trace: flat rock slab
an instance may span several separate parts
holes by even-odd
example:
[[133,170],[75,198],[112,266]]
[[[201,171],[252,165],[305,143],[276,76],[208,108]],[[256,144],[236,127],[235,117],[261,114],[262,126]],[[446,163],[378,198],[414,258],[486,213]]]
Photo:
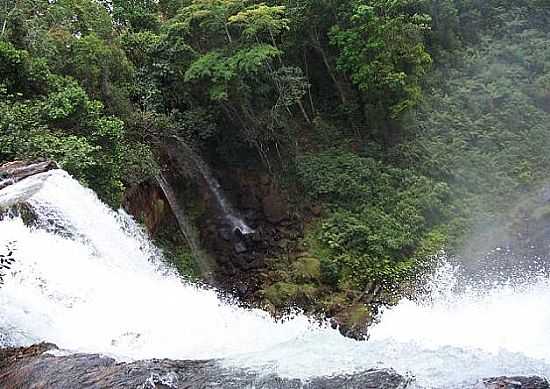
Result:
[[216,360],[199,361],[149,360],[130,363],[118,363],[114,359],[94,354],[80,354],[64,356],[57,356],[41,353],[57,349],[53,344],[42,344],[26,348],[0,350],[0,389],[32,389],[125,388],[151,388],[158,389],[177,388],[204,389],[209,388],[232,389],[256,388],[269,389],[331,389],[335,388],[352,389],[393,389],[406,386],[406,379],[391,370],[371,370],[347,376],[315,378],[307,382],[295,379],[286,379],[249,370],[224,368]]

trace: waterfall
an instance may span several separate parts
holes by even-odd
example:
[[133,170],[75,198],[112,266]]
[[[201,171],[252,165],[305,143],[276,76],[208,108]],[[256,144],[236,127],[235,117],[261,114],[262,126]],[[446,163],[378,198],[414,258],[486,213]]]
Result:
[[25,180],[16,185],[11,185],[6,187],[0,191],[0,211],[7,209],[18,203],[26,200],[38,192],[41,188],[43,183],[50,175],[49,171],[35,175],[32,179]]
[[543,274],[524,284],[509,283],[481,289],[474,286],[455,292],[458,268],[445,264],[434,277],[429,298],[417,301],[405,300],[384,313],[380,322],[372,329],[370,341],[360,342],[342,337],[328,326],[318,326],[299,314],[278,323],[262,311],[244,309],[218,299],[215,291],[205,290],[185,282],[162,259],[161,254],[148,240],[146,235],[124,211],[114,212],[102,203],[91,190],[85,188],[63,171],[55,170],[17,183],[0,192],[0,197],[13,199],[21,195],[36,215],[37,222],[30,226],[16,215],[5,215],[0,221],[0,254],[7,242],[13,242],[15,263],[5,276],[5,284],[0,290],[0,345],[26,345],[42,341],[52,342],[69,352],[103,353],[121,360],[156,358],[189,359],[219,359],[224,366],[254,369],[291,378],[307,378],[390,366],[400,373],[414,375],[417,387],[434,388],[467,387],[483,377],[506,375],[550,375],[550,281]]
[[213,273],[216,266],[214,261],[200,246],[198,235],[194,228],[189,221],[183,209],[178,202],[176,195],[172,187],[163,175],[161,174],[157,177],[157,181],[167,200],[175,216],[181,232],[182,232],[190,248],[194,258],[198,265],[203,279],[206,281],[212,281]]
[[200,156],[183,140],[176,136],[172,137],[177,143],[178,146],[186,153],[183,155],[179,153],[172,153],[172,156],[177,160],[183,160],[187,157],[191,160],[192,164],[204,180],[208,187],[210,192],[215,199],[219,210],[222,214],[233,232],[238,231],[244,235],[248,235],[254,233],[253,229],[247,225],[243,218],[226,197],[222,189],[220,184],[210,170],[208,166]]

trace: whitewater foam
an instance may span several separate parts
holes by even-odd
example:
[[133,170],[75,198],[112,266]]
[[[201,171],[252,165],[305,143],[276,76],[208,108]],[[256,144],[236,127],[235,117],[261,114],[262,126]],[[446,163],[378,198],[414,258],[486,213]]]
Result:
[[[26,226],[20,217],[6,216],[0,223],[0,251],[7,242],[14,241],[16,262],[6,278],[6,284],[0,291],[0,343],[7,345],[26,345],[41,341],[50,341],[67,350],[104,353],[122,360],[153,358],[196,359],[219,358],[224,365],[255,368],[297,378],[344,373],[379,367],[391,367],[403,374],[415,375],[418,386],[440,388],[459,387],[489,376],[527,374],[550,375],[550,282],[544,276],[526,285],[503,285],[487,290],[467,288],[457,295],[455,291],[456,269],[449,265],[443,266],[433,280],[433,290],[428,301],[403,301],[385,312],[380,323],[373,328],[369,342],[358,342],[344,338],[326,326],[319,327],[300,314],[283,322],[274,322],[264,311],[246,310],[220,301],[215,291],[202,289],[186,282],[161,261],[161,254],[131,218],[123,212],[114,212],[99,201],[93,192],[81,186],[64,171],[52,171],[45,177],[31,178],[11,187],[10,194],[32,186],[34,191],[28,202],[38,216],[34,227]],[[35,191],[32,180],[40,180],[41,189]]]

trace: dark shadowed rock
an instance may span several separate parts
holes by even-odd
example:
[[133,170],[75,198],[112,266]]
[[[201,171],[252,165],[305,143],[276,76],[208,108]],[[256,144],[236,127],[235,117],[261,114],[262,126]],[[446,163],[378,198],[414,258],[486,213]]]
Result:
[[262,204],[264,213],[267,220],[274,224],[278,223],[287,218],[288,218],[288,206],[286,202],[280,193],[273,188],[262,200]]
[[242,254],[248,251],[247,247],[246,246],[243,242],[239,242],[234,245],[234,249],[237,254]]
[[28,348],[0,350],[0,387],[4,389],[31,389],[120,388],[179,388],[204,389],[208,388],[237,389],[251,388],[274,389],[330,389],[334,388],[351,389],[392,389],[405,386],[407,380],[391,370],[372,370],[347,376],[338,376],[312,379],[306,382],[295,379],[284,379],[276,376],[243,369],[230,369],[222,367],[217,361],[190,361],[152,360],[129,363],[118,363],[113,359],[99,355],[81,354],[66,356],[57,356],[40,353],[56,348],[51,344],[42,344]]

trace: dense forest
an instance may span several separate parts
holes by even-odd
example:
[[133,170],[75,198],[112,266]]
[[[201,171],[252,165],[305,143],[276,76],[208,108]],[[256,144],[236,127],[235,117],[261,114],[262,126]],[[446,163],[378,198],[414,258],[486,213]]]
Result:
[[[363,325],[375,318],[377,306],[394,302],[433,264],[439,251],[462,252],[465,240],[482,226],[501,225],[514,206],[542,184],[550,167],[550,4],[545,0],[157,0],[3,0],[0,11],[0,163],[20,159],[51,158],[117,209],[132,188],[155,185],[159,176],[168,175],[186,212],[190,213],[201,237],[205,210],[196,200],[174,155],[192,151],[206,161],[231,199],[246,196],[228,177],[245,169],[276,187],[292,220],[299,220],[300,230],[276,255],[267,249],[253,275],[241,270],[240,278],[255,278],[252,289],[240,294],[277,314],[295,305],[309,312],[336,318],[344,333],[361,338]],[[196,249],[167,222],[153,235],[184,275],[196,278],[204,277]]]

